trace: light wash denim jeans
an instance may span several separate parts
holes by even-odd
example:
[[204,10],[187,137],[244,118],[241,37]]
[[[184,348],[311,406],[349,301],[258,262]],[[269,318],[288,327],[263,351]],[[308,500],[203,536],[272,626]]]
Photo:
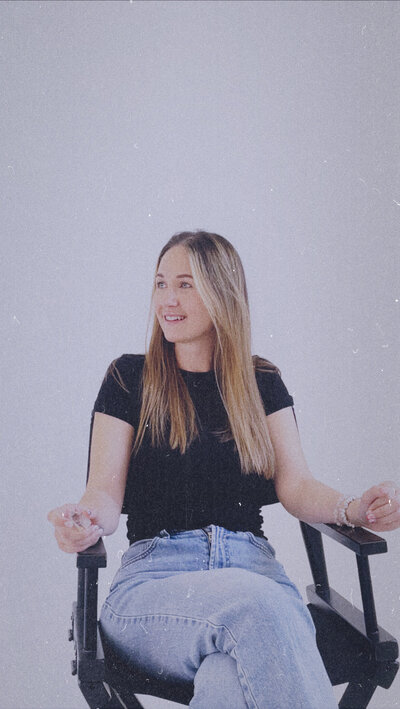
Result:
[[153,675],[164,676],[170,681],[180,678],[194,681],[195,692],[189,707],[197,709],[337,709],[332,689],[315,642],[315,632],[311,617],[298,591],[275,558],[275,553],[268,541],[249,532],[233,532],[213,525],[207,528],[169,534],[163,530],[156,538],[135,542],[124,554],[101,614],[102,631],[111,645],[139,668]]

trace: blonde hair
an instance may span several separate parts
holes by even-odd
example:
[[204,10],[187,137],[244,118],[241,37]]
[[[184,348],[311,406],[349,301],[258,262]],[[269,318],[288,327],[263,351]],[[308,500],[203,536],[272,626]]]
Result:
[[[202,231],[179,233],[173,236],[162,249],[157,262],[156,272],[165,253],[174,246],[181,245],[187,249],[195,285],[213,323],[216,332],[213,364],[218,388],[227,413],[229,429],[220,433],[222,440],[234,439],[243,473],[255,472],[268,478],[274,477],[274,456],[263,406],[255,376],[255,369],[267,371],[280,371],[268,361],[251,355],[250,321],[247,288],[242,263],[234,247],[222,236]],[[134,449],[134,454],[139,448],[148,429],[153,447],[165,444],[169,428],[169,444],[172,449],[179,449],[183,454],[198,435],[195,409],[175,357],[174,345],[165,339],[158,321],[155,316],[152,333],[145,359],[142,384],[142,405]]]

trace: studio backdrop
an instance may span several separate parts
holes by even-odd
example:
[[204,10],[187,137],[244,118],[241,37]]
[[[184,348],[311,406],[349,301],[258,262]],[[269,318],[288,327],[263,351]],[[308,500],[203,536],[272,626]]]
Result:
[[[154,264],[161,246],[177,231],[200,228],[223,234],[237,247],[245,265],[251,302],[253,351],[277,363],[295,404],[302,441],[311,470],[325,483],[355,495],[379,481],[398,479],[399,376],[398,355],[400,181],[399,177],[399,82],[400,6],[399,2],[207,1],[13,1],[0,3],[1,102],[2,344],[3,366],[2,421],[3,504],[2,521],[2,709],[83,709],[85,704],[70,673],[71,648],[66,639],[71,605],[75,591],[75,559],[58,550],[45,515],[51,507],[80,498],[84,486],[90,413],[109,361],[125,352],[144,352]],[[264,530],[302,594],[311,580],[297,522],[278,506],[264,511]],[[387,534],[390,553],[372,560],[379,623],[400,639],[399,532]],[[351,554],[328,545],[333,587],[360,604]],[[107,540],[109,565],[102,575],[100,595],[103,600],[127,543],[123,520],[117,534]],[[377,690],[370,709],[393,709],[400,706],[398,678],[389,691]],[[147,700],[148,709],[167,705]]]

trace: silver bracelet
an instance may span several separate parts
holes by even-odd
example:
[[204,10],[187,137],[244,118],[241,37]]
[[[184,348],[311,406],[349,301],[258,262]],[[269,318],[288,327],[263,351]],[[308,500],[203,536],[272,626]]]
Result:
[[334,514],[334,523],[340,526],[348,526],[353,528],[356,526],[350,522],[347,516],[347,509],[350,503],[356,499],[356,497],[352,495],[347,496],[343,496],[338,502],[335,509]]

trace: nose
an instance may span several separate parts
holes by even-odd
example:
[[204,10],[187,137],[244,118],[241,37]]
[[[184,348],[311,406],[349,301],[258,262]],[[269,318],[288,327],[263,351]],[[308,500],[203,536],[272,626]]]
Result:
[[165,295],[164,300],[164,304],[170,306],[177,306],[179,302],[178,295],[175,289],[170,287],[171,288],[167,288],[164,292]]

